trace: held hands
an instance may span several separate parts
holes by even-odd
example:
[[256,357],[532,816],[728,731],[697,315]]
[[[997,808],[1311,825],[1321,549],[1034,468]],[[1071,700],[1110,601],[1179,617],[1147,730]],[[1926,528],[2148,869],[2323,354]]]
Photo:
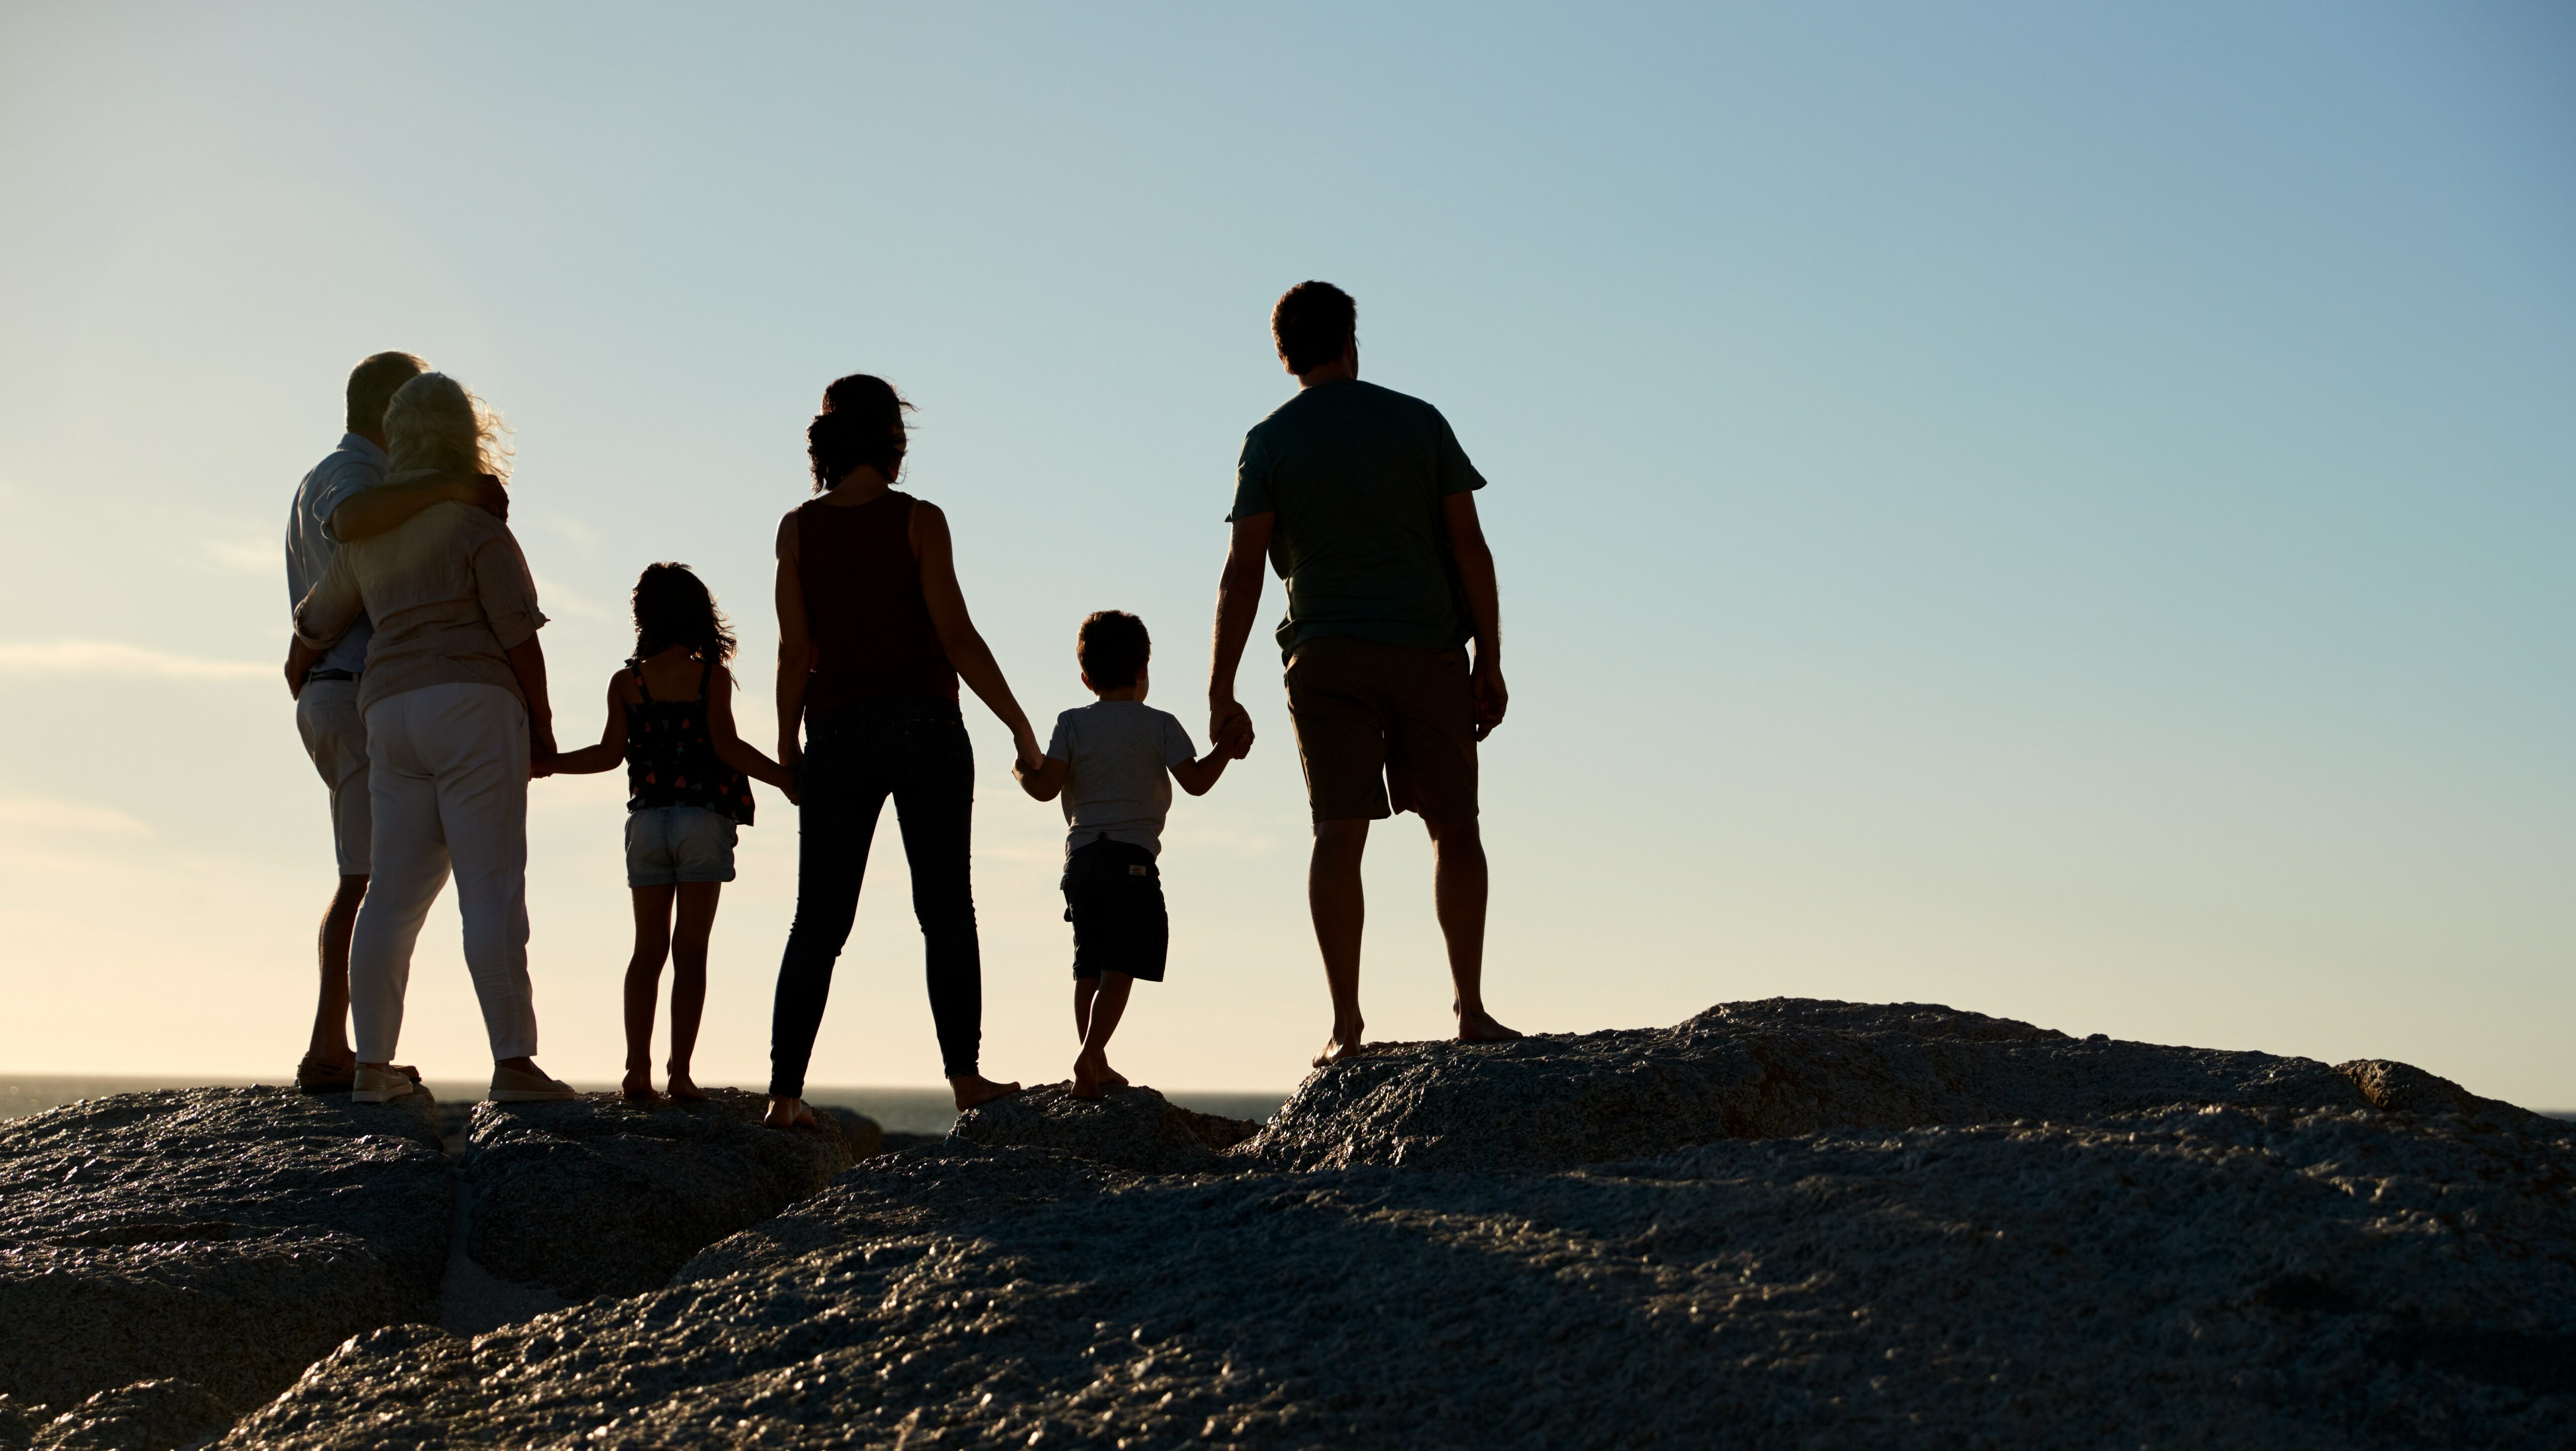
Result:
[[1229,696],[1212,696],[1209,732],[1213,745],[1226,751],[1233,760],[1248,756],[1255,734],[1249,713],[1240,703]]

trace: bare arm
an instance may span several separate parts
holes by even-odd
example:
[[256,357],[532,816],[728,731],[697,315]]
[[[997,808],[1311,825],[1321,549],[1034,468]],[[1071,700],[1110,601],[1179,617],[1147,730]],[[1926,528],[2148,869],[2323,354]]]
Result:
[[942,510],[924,501],[913,505],[911,530],[925,601],[945,653],[963,681],[976,693],[1011,732],[1017,753],[1017,766],[1032,768],[1042,755],[1030,723],[1016,701],[988,646],[973,626],[954,571],[952,542]]
[[746,775],[773,785],[794,801],[797,794],[795,777],[777,762],[741,740],[736,732],[732,707],[732,679],[728,670],[718,668],[711,675],[707,705],[707,720],[711,745],[721,761]]
[[1473,673],[1477,740],[1484,740],[1502,721],[1509,701],[1500,665],[1499,593],[1495,562],[1482,530],[1471,491],[1448,495],[1442,502],[1452,548],[1471,615],[1476,646]]
[[1222,750],[1232,741],[1231,754],[1237,757],[1247,755],[1254,739],[1249,715],[1233,694],[1240,661],[1255,622],[1262,592],[1275,514],[1265,513],[1236,519],[1219,588],[1212,649],[1209,730],[1213,745]]
[[801,769],[802,753],[798,735],[813,658],[799,570],[796,515],[792,510],[782,521],[776,546],[777,568],[774,599],[780,634],[775,690],[778,731],[777,761],[791,774]]
[[1028,770],[1018,763],[1014,764],[1014,776],[1032,799],[1042,802],[1053,800],[1058,796],[1069,778],[1069,762],[1050,757],[1042,757],[1040,766],[1034,770]]
[[552,773],[556,754],[544,659],[539,639],[533,632],[525,641],[507,649],[507,659],[520,685],[527,707],[531,747],[531,775],[539,777]]
[[606,692],[606,723],[596,744],[557,755],[552,766],[552,774],[592,774],[607,771],[623,762],[627,738],[626,721],[621,692],[621,676],[613,676]]
[[1174,764],[1169,768],[1171,776],[1190,796],[1202,796],[1215,785],[1232,756],[1224,745],[1218,743],[1203,758]]
[[341,542],[379,534],[395,528],[427,508],[442,502],[458,502],[480,507],[506,522],[509,507],[506,487],[493,475],[446,476],[410,485],[381,485],[359,491],[338,505],[327,522],[328,532]]

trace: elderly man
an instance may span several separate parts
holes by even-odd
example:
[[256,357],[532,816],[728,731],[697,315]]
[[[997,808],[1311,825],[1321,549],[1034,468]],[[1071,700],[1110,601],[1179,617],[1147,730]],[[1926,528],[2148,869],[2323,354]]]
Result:
[[1273,341],[1300,391],[1251,430],[1242,448],[1217,612],[1210,697],[1212,738],[1250,741],[1250,718],[1234,697],[1234,679],[1259,605],[1265,554],[1285,582],[1288,610],[1276,633],[1315,828],[1309,879],[1310,910],[1332,997],[1333,1025],[1317,1067],[1361,1051],[1363,1023],[1357,990],[1364,911],[1361,866],[1370,821],[1409,809],[1422,815],[1435,847],[1434,896],[1454,986],[1458,1039],[1483,1042],[1520,1036],[1487,1013],[1480,994],[1488,877],[1478,826],[1477,744],[1501,723],[1508,699],[1499,663],[1499,587],[1472,496],[1485,483],[1431,404],[1359,380],[1353,299],[1334,285],[1309,280],[1281,296],[1272,314]]
[[[349,1092],[356,1062],[348,1031],[348,968],[352,929],[369,880],[371,821],[367,734],[356,701],[372,627],[363,618],[299,680],[290,675],[300,738],[329,792],[339,883],[319,931],[320,996],[307,1052],[296,1073],[298,1088],[312,1093]],[[506,518],[506,493],[495,479],[444,479],[411,486],[385,487],[384,415],[398,388],[428,370],[421,358],[401,351],[370,355],[352,371],[346,389],[346,431],[339,443],[301,482],[293,501],[284,542],[291,609],[328,570],[338,543],[387,531],[435,503],[452,500],[476,504]]]

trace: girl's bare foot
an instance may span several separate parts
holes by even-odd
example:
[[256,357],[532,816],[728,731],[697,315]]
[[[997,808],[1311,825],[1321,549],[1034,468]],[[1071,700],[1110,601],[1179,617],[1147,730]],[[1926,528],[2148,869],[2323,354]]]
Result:
[[996,1082],[977,1074],[950,1078],[956,1108],[961,1112],[1021,1092],[1021,1085],[1017,1082]]
[[688,1102],[703,1102],[709,1100],[709,1095],[695,1085],[690,1075],[684,1069],[673,1069],[668,1075],[666,1083],[667,1091],[673,1099]]
[[765,1126],[784,1130],[800,1126],[814,1126],[815,1120],[811,1109],[799,1098],[782,1098],[772,1097],[762,1122]]
[[630,1102],[649,1103],[657,1101],[660,1097],[651,1086],[649,1069],[639,1068],[629,1070],[622,1079],[620,1091],[623,1098]]
[[1457,1040],[1464,1042],[1485,1042],[1506,1041],[1522,1038],[1522,1034],[1499,1023],[1490,1014],[1480,1009],[1460,1015]]

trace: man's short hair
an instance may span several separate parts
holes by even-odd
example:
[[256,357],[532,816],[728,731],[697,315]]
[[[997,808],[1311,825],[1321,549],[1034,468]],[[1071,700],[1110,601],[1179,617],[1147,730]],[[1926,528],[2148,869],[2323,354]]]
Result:
[[1309,280],[1294,286],[1281,296],[1272,312],[1272,331],[1279,354],[1290,370],[1300,375],[1336,361],[1355,340],[1356,304],[1352,297],[1331,283]]
[[1077,658],[1093,689],[1103,691],[1132,687],[1150,658],[1150,639],[1144,623],[1133,613],[1103,609],[1084,619],[1077,636]]
[[389,351],[367,357],[349,375],[346,393],[346,429],[351,433],[367,434],[382,433],[387,408],[394,394],[408,381],[429,371],[426,361],[407,352]]

